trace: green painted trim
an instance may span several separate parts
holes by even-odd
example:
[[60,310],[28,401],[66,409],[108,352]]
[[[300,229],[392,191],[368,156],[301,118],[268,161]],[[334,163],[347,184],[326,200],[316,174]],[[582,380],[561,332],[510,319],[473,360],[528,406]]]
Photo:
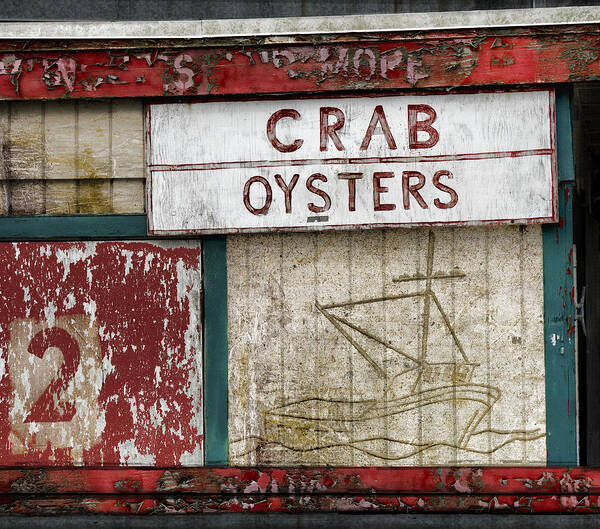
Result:
[[572,264],[573,254],[573,211],[574,183],[572,179],[574,172],[569,91],[557,89],[557,146],[559,179],[558,198],[560,223],[543,226],[544,310],[546,396],[547,465],[578,465],[578,456],[576,358],[576,345],[575,294]]
[[572,99],[570,86],[562,86],[557,88],[555,92],[556,110],[557,150],[558,181],[575,181],[575,169],[573,145],[571,113],[572,113]]
[[122,239],[147,237],[147,218],[145,214],[134,214],[130,215],[45,215],[0,217],[0,239],[8,240],[28,240],[93,239],[116,238]]
[[228,462],[228,351],[227,328],[227,288],[226,243],[225,237],[204,239],[203,245],[204,317],[204,405],[205,427],[205,465],[210,466],[226,466]]

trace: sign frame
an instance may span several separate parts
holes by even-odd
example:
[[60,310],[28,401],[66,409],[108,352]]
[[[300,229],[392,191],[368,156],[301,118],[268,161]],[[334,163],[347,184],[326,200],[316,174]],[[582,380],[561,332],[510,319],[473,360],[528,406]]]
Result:
[[[194,164],[153,164],[151,131],[152,115],[151,109],[155,105],[173,104],[177,102],[170,100],[150,101],[144,107],[145,127],[145,146],[147,182],[146,193],[148,224],[148,235],[155,237],[180,237],[202,235],[223,235],[241,233],[304,232],[313,231],[377,229],[397,228],[450,227],[486,225],[558,223],[558,181],[556,125],[556,94],[554,86],[540,86],[526,87],[512,86],[505,89],[461,89],[452,90],[451,94],[483,94],[531,92],[547,92],[549,97],[550,146],[552,190],[552,212],[551,216],[521,218],[464,220],[454,221],[421,221],[413,222],[349,223],[341,225],[317,224],[294,226],[279,226],[263,227],[162,229],[155,227],[153,215],[153,193],[154,175],[159,172],[193,170]],[[315,93],[307,95],[286,94],[279,97],[270,96],[241,98],[237,97],[191,99],[185,103],[198,104],[216,102],[241,102],[264,101],[315,100],[342,99],[379,97],[445,95],[449,92],[442,90],[412,90],[400,92],[396,91],[356,93]],[[520,156],[518,150],[512,156]],[[420,157],[427,160],[427,154]]]

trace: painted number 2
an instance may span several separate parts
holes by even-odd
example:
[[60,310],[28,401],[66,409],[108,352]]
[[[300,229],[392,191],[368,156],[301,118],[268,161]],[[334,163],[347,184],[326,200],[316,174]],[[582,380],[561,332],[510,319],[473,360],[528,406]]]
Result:
[[24,422],[67,422],[72,420],[76,412],[74,402],[59,402],[60,395],[68,388],[69,383],[73,378],[80,363],[81,355],[78,343],[67,330],[57,327],[53,327],[38,332],[29,343],[28,352],[42,359],[47,350],[51,347],[59,348],[63,356],[63,362],[55,377],[33,405]]

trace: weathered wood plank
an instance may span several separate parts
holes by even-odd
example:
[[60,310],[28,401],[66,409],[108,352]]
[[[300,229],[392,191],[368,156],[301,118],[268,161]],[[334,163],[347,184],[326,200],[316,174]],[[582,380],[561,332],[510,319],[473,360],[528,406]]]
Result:
[[112,170],[112,177],[116,179],[122,178],[127,179],[144,178],[144,134],[143,102],[134,100],[126,101],[112,101],[111,106],[111,140],[112,144],[111,148],[113,169]]
[[46,146],[46,187],[46,214],[74,214],[78,212],[77,199],[77,186],[76,179],[77,158],[75,154],[77,131],[76,122],[77,104],[72,102],[48,102],[46,106],[45,134]]
[[512,495],[531,494],[535,495],[554,494],[600,495],[600,470],[596,468],[570,467],[493,466],[489,467],[433,467],[425,466],[396,468],[384,467],[332,467],[328,466],[278,467],[210,467],[206,466],[181,469],[139,468],[63,468],[41,467],[0,469],[0,494],[30,495],[35,493],[142,494],[221,494],[225,497],[241,494],[319,495],[340,494],[426,494],[430,493],[451,494],[463,498],[472,494],[489,495],[503,494]]
[[147,107],[150,198],[150,233],[156,235],[329,230],[405,226],[541,223],[557,221],[553,89],[519,91],[407,95],[313,99],[299,98],[280,100],[157,104]]
[[45,212],[44,182],[45,172],[44,156],[45,132],[44,124],[45,112],[44,104],[33,102],[15,103],[11,104],[10,133],[5,140],[5,148],[2,153],[9,161],[7,175],[10,180],[11,192],[11,212],[16,215],[23,214],[36,214]]
[[144,179],[114,179],[112,182],[112,213],[141,213],[145,212],[145,183]]
[[113,109],[113,102],[3,102],[0,106],[0,132],[2,139],[2,163],[0,167],[0,215],[103,213],[140,213],[145,212],[143,160],[143,111],[141,102],[119,101]]
[[141,101],[130,100],[128,101],[113,101],[111,105],[112,129],[111,137],[112,169],[112,207],[113,213],[136,213],[145,211],[145,202],[144,145],[144,130],[143,105]]
[[265,44],[258,44],[250,39],[232,39],[227,46],[220,40],[208,41],[201,47],[175,47],[171,41],[138,44],[129,50],[91,41],[89,50],[78,50],[79,42],[69,54],[55,51],[24,52],[17,50],[0,55],[0,97],[7,99],[52,99],[66,96],[81,98],[112,97],[146,97],[217,94],[258,94],[292,92],[418,88],[571,82],[595,79],[600,73],[600,61],[591,51],[600,44],[598,25],[568,27],[431,31],[380,35],[370,34],[371,42],[361,41],[360,36],[342,37],[338,36],[294,37],[294,43],[277,43],[278,39],[262,39]]
[[78,187],[78,208],[80,213],[111,213],[111,183],[112,173],[111,132],[112,118],[110,102],[103,102],[98,104],[83,102],[78,106],[77,125],[78,134],[76,151]]

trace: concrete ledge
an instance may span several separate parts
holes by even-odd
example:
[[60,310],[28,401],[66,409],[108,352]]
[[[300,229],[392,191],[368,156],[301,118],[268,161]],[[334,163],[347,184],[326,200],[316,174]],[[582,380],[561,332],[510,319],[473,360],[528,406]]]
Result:
[[0,22],[0,34],[2,39],[98,39],[172,38],[193,39],[224,37],[265,36],[307,34],[321,34],[414,31],[438,29],[451,29],[586,24],[600,23],[600,6],[574,7],[511,9],[480,11],[386,14],[347,16],[212,20],[182,21],[162,21],[76,22]]

